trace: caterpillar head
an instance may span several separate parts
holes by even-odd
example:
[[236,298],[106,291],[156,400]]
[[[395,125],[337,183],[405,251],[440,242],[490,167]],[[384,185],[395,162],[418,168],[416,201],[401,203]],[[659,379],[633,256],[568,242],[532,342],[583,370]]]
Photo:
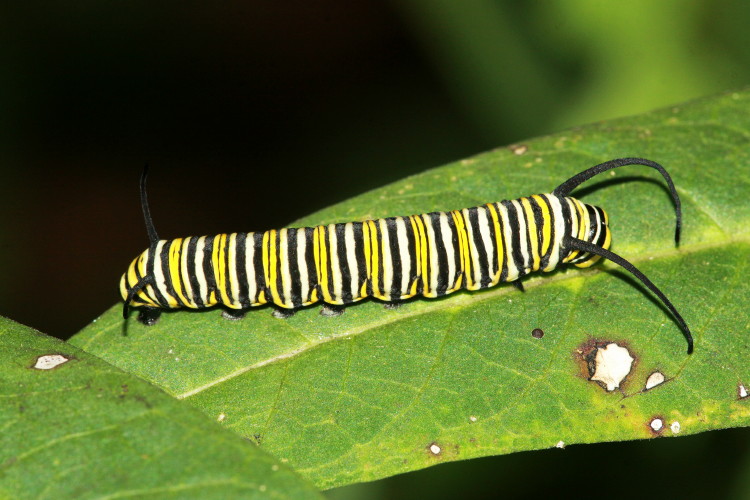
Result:
[[[588,242],[606,250],[611,246],[611,233],[608,224],[608,217],[605,211],[599,207],[583,203],[575,199],[568,199],[576,206],[578,215],[578,227],[572,227],[575,233],[569,236]],[[572,249],[568,255],[563,259],[563,263],[569,263],[582,268],[590,267],[602,258],[601,256],[593,253]]]
[[150,249],[147,249],[134,259],[128,267],[127,271],[122,275],[119,287],[121,295],[127,307],[139,307],[143,306],[150,307],[162,307],[155,302],[147,292],[147,288],[151,283],[146,274],[146,264],[148,260]]

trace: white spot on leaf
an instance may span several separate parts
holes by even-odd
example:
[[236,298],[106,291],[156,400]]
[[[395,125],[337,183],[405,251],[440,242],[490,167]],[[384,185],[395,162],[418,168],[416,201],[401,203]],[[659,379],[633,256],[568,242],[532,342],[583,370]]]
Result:
[[565,448],[565,443],[561,440],[562,441],[558,441],[555,446],[556,448],[561,449]]
[[217,421],[220,422],[224,421],[226,417],[226,414],[224,413],[220,413],[217,418]]
[[432,444],[431,444],[429,448],[430,452],[434,454],[435,455],[439,455],[441,451],[441,447],[434,443]]
[[649,390],[663,383],[665,379],[664,375],[661,372],[657,371],[651,374],[648,378],[645,385],[645,390]]
[[651,425],[650,426],[654,432],[659,432],[663,429],[664,425],[664,423],[662,419],[657,417],[652,420],[649,425]]
[[738,394],[740,399],[744,399],[748,397],[748,392],[746,388],[742,383],[738,387]]
[[33,368],[41,370],[49,370],[54,368],[69,361],[70,359],[60,354],[52,354],[48,355],[43,355],[38,357]]
[[510,151],[511,149],[512,153],[519,156],[525,154],[528,150],[528,146],[521,144],[515,144],[510,146]]
[[671,431],[675,434],[679,433],[681,429],[681,426],[679,422],[678,421],[674,421],[670,426]]
[[469,419],[471,422],[475,422],[477,421],[477,417],[475,416],[470,416]]
[[595,370],[590,380],[600,382],[605,385],[606,389],[611,392],[620,387],[621,383],[630,372],[634,359],[630,354],[627,348],[621,347],[613,342],[602,348],[597,349],[594,361]]

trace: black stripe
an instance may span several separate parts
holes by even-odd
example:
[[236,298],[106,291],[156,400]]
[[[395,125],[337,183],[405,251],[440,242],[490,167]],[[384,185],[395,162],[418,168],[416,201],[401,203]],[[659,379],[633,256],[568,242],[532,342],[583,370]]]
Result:
[[208,236],[204,241],[204,248],[203,263],[202,263],[207,285],[206,297],[207,301],[210,297],[212,292],[216,292],[217,289],[216,280],[212,263],[212,257],[215,238],[214,236]]
[[339,269],[341,276],[341,297],[336,297],[341,299],[343,303],[352,303],[351,284],[351,275],[347,261],[347,250],[345,238],[346,223],[335,224],[335,232],[337,239],[337,248],[335,249],[338,257]]
[[292,228],[287,230],[287,245],[288,247],[287,256],[291,282],[290,295],[290,299],[294,308],[300,307],[302,304],[300,276],[298,261],[297,247],[299,232],[305,230],[303,229]]
[[404,292],[409,293],[415,280],[419,280],[418,290],[420,290],[418,293],[421,293],[421,285],[422,282],[417,273],[418,263],[420,257],[417,251],[416,240],[417,242],[417,236],[410,217],[403,217],[406,231],[408,246],[408,252],[411,259],[408,282],[408,289]]
[[358,275],[357,294],[359,297],[359,290],[361,289],[362,283],[367,282],[368,284],[366,291],[367,294],[371,294],[371,286],[367,270],[366,258],[364,250],[364,244],[363,223],[359,222],[357,223],[353,223],[353,237],[355,245],[354,253],[355,257]]
[[600,233],[599,237],[595,243],[600,246],[603,246],[606,239],[607,227],[605,220],[604,210],[597,206],[592,207],[595,209],[598,217],[597,221],[600,229]]
[[315,228],[306,227],[304,230],[304,237],[306,240],[304,260],[306,265],[308,277],[308,297],[302,297],[303,302],[308,302],[310,299],[314,290],[318,290],[318,297],[320,301],[320,293],[318,281],[318,274],[314,256],[314,240]]
[[188,277],[192,292],[191,299],[198,308],[203,307],[204,304],[199,292],[200,289],[195,270],[195,256],[197,248],[197,242],[199,238],[195,237],[191,237],[188,243],[186,261],[187,259],[187,269]]
[[[281,230],[276,230],[275,235],[276,269],[276,280],[275,287],[278,294],[280,300],[282,304],[286,302],[286,298],[284,295],[283,285],[282,268],[282,259],[286,257],[281,254]],[[275,304],[280,306],[281,304]]]
[[453,249],[453,258],[455,269],[453,276],[450,276],[447,284],[449,287],[453,288],[460,277],[463,276],[463,265],[461,257],[461,250],[460,246],[457,226],[452,212],[444,212],[446,216],[447,224],[450,230]]
[[332,299],[335,299],[336,297],[334,290],[334,284],[332,272],[332,260],[331,255],[335,250],[335,248],[331,248],[330,244],[329,229],[328,225],[324,225],[326,226],[322,226],[323,230],[323,237],[321,243],[325,245],[326,251],[327,261],[325,262],[327,273],[328,292]]
[[[152,301],[153,300],[158,305],[164,307],[168,307],[166,300],[159,290],[156,285],[154,272],[156,255],[155,250],[157,245],[153,245],[149,250],[149,257],[146,264],[147,275],[152,277],[152,284],[143,288],[143,289]],[[149,288],[151,289],[152,293],[148,293]]]
[[531,239],[533,236],[532,234],[531,236],[528,216],[521,199],[517,200],[520,207],[519,210],[524,221],[526,230],[525,229],[525,233],[520,236],[526,239],[526,246],[527,250],[524,256],[524,261],[523,265],[524,275],[526,269],[530,269],[532,267],[533,257],[532,252]]
[[223,305],[230,307],[232,304],[234,298],[231,285],[230,272],[232,263],[229,256],[231,234],[227,234],[224,239],[224,283],[226,295],[230,302]]
[[391,289],[389,293],[390,300],[399,300],[402,294],[401,284],[403,273],[402,264],[400,258],[400,243],[398,240],[398,235],[397,218],[393,217],[385,219],[388,234],[391,258],[392,274],[392,278]]
[[495,204],[496,211],[498,212],[498,221],[500,229],[500,238],[502,246],[502,256],[503,254],[502,262],[499,263],[499,267],[501,271],[500,279],[503,283],[508,281],[508,262],[509,258],[505,235],[507,231],[505,225],[502,215],[502,212],[504,208],[504,204],[501,201]]
[[243,309],[250,307],[247,272],[246,265],[246,259],[247,251],[246,244],[248,233],[237,233],[236,240],[236,255],[235,264],[237,268],[238,290],[238,301]]
[[[165,280],[166,289],[168,294],[179,302],[179,299],[172,282],[173,278],[171,274],[171,270],[169,266],[169,252],[173,242],[173,240],[169,240],[163,245],[160,257],[162,270]],[[165,298],[165,307],[168,307],[167,303]]]
[[265,275],[263,264],[263,241],[264,233],[260,232],[251,233],[253,237],[254,252],[253,257],[253,271],[256,283],[256,296],[248,299],[256,301],[257,302],[261,294],[264,293],[267,301],[270,301],[268,295],[268,289],[266,284]]
[[482,232],[479,223],[479,210],[484,210],[489,223],[492,219],[487,212],[487,207],[475,207],[469,209],[469,224],[471,224],[471,231],[474,236],[470,243],[473,244],[479,258],[479,262],[473,262],[473,256],[472,261],[477,270],[479,268],[479,284],[480,288],[486,288],[492,281],[492,275],[490,272],[490,262],[487,253],[487,249],[484,245],[484,241],[482,238]]
[[510,230],[512,246],[512,251],[510,257],[512,258],[517,270],[519,277],[524,274],[523,263],[524,257],[520,249],[520,239],[521,237],[517,212],[511,201],[506,200],[502,202],[507,209],[509,224],[510,227],[506,230],[506,234]]
[[[428,284],[432,284],[432,275],[437,275],[437,286],[435,290],[428,290],[437,295],[444,295],[447,289],[448,281],[447,272],[448,274],[447,253],[442,242],[442,231],[440,225],[440,212],[433,212],[428,214],[431,228],[432,226],[434,237],[433,245],[429,247],[431,253],[434,247],[437,253],[437,269],[430,269]],[[431,262],[431,254],[429,259]]]
[[378,280],[376,284],[372,284],[372,288],[379,290],[382,295],[385,292],[383,279],[384,271],[384,264],[382,232],[380,228],[379,219],[372,221],[375,223],[371,226],[375,228],[375,235],[374,239],[377,246],[378,257],[377,270]]
[[[497,235],[495,228],[494,221],[490,208],[486,206],[482,207],[486,212],[486,215],[489,227],[489,236],[491,247],[490,251],[494,252],[493,267],[488,270],[490,279],[495,276],[502,264],[502,262],[498,262],[497,243],[496,239]],[[488,260],[489,258],[489,252],[488,254]],[[500,227],[502,226],[500,223]],[[499,213],[498,216],[499,219]]]
[[580,225],[581,222],[577,210],[570,211],[572,210],[566,198],[564,197],[557,196],[559,202],[562,209],[563,219],[563,234],[558,236],[560,243],[560,249],[559,260],[562,261],[572,250],[568,248],[564,248],[564,237],[567,235],[577,237],[577,235],[572,235],[573,219],[571,218],[576,217]]

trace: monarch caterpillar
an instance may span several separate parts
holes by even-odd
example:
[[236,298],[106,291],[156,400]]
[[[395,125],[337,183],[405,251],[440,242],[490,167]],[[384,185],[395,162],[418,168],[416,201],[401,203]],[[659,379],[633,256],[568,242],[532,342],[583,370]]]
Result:
[[675,243],[679,244],[681,225],[681,203],[671,178],[660,164],[642,158],[623,158],[601,163],[575,175],[547,193],[458,210],[309,227],[159,240],[151,218],[146,195],[147,168],[143,172],[140,183],[141,205],[151,246],[133,260],[119,284],[124,303],[123,316],[127,319],[128,307],[143,307],[139,320],[152,325],[162,309],[187,308],[200,309],[220,305],[235,311],[270,303],[276,307],[275,315],[285,316],[300,307],[324,301],[324,315],[340,314],[342,306],[370,297],[393,303],[419,295],[435,298],[461,289],[476,290],[492,287],[501,282],[514,282],[523,291],[519,278],[536,271],[550,272],[562,263],[587,268],[603,257],[625,268],[653,292],[672,313],[687,339],[689,354],[693,349],[693,340],[688,326],[669,299],[635,266],[609,249],[611,238],[606,211],[568,196],[573,189],[600,173],[627,165],[641,165],[657,169],[665,179],[674,202],[676,218]]

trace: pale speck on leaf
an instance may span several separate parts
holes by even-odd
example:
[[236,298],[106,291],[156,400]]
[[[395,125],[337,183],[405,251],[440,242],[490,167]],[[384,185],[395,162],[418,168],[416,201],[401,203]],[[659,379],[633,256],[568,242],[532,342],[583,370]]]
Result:
[[664,425],[663,419],[659,418],[654,418],[649,424],[651,428],[654,432],[659,432],[663,429]]
[[663,383],[665,379],[664,375],[658,371],[656,371],[649,375],[645,385],[645,390],[649,390]]
[[34,365],[34,369],[45,370],[49,370],[54,368],[69,361],[70,359],[60,354],[51,354],[47,355],[39,356],[36,361]]
[[627,348],[618,345],[613,342],[602,348],[597,349],[594,362],[595,366],[595,371],[589,380],[600,382],[611,392],[620,387],[621,383],[630,372],[634,360]]

